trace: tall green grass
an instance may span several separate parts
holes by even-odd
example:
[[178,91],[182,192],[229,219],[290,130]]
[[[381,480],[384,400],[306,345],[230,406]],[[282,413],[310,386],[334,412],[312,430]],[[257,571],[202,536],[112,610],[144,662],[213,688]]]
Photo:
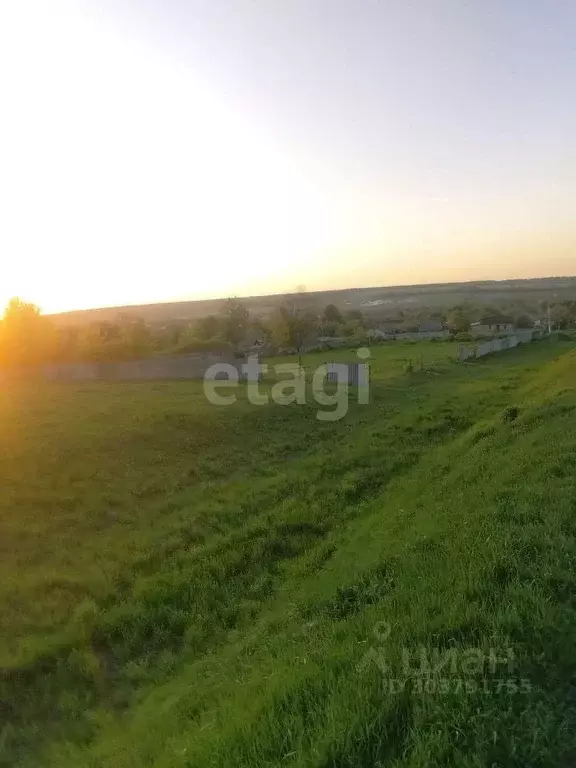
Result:
[[[2,718],[1,764],[64,766],[418,766],[569,765],[574,756],[575,587],[576,359],[570,343],[544,342],[467,366],[444,359],[434,373],[405,374],[377,359],[370,406],[353,405],[342,422],[318,422],[317,405],[253,407],[242,398],[233,408],[207,406],[197,385],[177,384],[58,387],[2,391],[1,540]],[[463,661],[476,655],[482,668],[469,669]],[[436,659],[431,670],[420,669],[419,658]]]

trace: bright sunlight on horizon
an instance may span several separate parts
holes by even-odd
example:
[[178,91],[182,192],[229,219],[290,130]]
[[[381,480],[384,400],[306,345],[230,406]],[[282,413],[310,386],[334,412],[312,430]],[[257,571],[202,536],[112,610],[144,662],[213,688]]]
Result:
[[50,312],[104,306],[289,291],[301,282],[311,290],[367,286],[575,274],[576,221],[573,212],[576,185],[574,79],[576,56],[571,40],[576,10],[568,1],[460,4],[449,0],[410,3],[297,0],[289,3],[242,0],[234,2],[103,0],[19,0],[0,7],[0,78],[4,116],[0,130],[0,248],[3,258],[0,304],[17,294]]

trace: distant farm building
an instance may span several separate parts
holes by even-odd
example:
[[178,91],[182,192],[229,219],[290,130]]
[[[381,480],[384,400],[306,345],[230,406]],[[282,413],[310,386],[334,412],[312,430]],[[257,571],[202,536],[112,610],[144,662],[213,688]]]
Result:
[[403,332],[401,326],[401,322],[396,323],[392,322],[384,322],[380,324],[375,328],[368,331],[368,337],[375,339],[392,339]]
[[512,318],[504,315],[490,315],[481,318],[479,322],[473,323],[471,327],[471,332],[475,335],[479,336],[483,335],[488,336],[502,334],[513,334],[515,331],[515,326]]
[[439,339],[449,337],[449,331],[445,329],[443,323],[437,320],[430,320],[420,324],[417,331],[408,332],[397,324],[393,323],[384,323],[368,332],[369,337],[376,340],[419,340],[436,338]]
[[419,325],[418,330],[419,333],[439,333],[444,331],[445,329],[442,321],[433,319],[422,323]]

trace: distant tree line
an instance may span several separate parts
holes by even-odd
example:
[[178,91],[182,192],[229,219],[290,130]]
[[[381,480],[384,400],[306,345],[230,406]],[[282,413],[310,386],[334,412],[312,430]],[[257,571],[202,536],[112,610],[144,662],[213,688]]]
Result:
[[115,320],[61,327],[42,314],[36,305],[15,298],[10,301],[0,322],[0,367],[29,369],[50,362],[97,361],[121,361],[162,354],[178,354],[216,350],[239,354],[259,346],[267,352],[292,352],[300,355],[303,350],[336,339],[353,344],[366,343],[368,330],[383,324],[393,324],[399,331],[416,332],[422,323],[435,319],[454,335],[469,333],[472,323],[487,315],[508,315],[518,328],[532,328],[536,319],[546,324],[549,318],[553,329],[561,330],[576,327],[576,301],[568,300],[551,303],[540,301],[533,305],[524,300],[508,306],[464,302],[445,309],[420,306],[392,310],[380,307],[363,312],[358,309],[343,309],[331,303],[320,309],[314,303],[314,297],[300,288],[265,317],[252,317],[244,302],[234,297],[224,300],[218,312],[193,321],[184,319],[154,324],[120,313]]

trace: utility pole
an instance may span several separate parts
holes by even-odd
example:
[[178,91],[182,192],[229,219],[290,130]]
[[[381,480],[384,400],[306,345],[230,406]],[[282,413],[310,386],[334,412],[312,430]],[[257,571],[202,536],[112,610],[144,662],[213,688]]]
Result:
[[551,308],[549,304],[548,305],[548,313],[547,311],[548,319],[548,335],[551,335],[552,328],[551,317]]

